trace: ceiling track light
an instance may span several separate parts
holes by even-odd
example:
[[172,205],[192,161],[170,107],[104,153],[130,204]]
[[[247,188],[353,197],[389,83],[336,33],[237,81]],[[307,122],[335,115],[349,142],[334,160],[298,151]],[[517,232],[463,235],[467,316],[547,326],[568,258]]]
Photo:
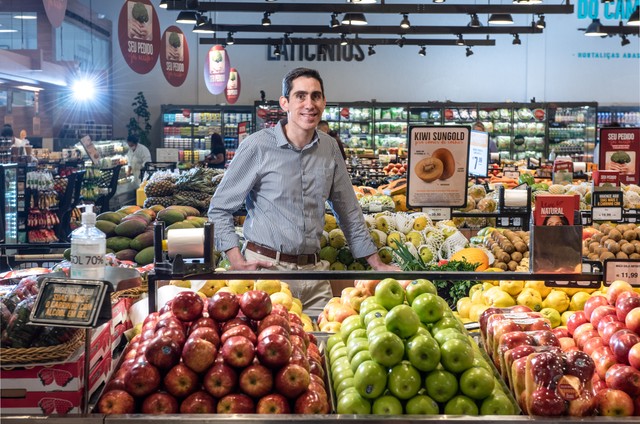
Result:
[[435,3],[437,4],[442,3],[443,3],[447,0],[432,0],[434,4]]
[[411,27],[411,25],[407,14],[403,14],[403,19],[401,20],[400,27],[404,29],[407,29]]
[[456,45],[462,46],[465,45],[465,42],[463,38],[462,34],[458,34],[457,37],[458,37],[456,41]]
[[167,4],[167,0],[161,0],[158,7],[163,9],[167,9],[168,5]]
[[367,21],[365,15],[362,13],[345,13],[345,14],[341,22],[343,26],[344,25],[349,25],[358,26],[367,25]]
[[342,33],[340,37],[340,45],[344,46],[347,45],[348,45],[348,40],[346,34]]
[[637,6],[633,13],[631,15],[628,20],[627,25],[632,26],[640,26],[640,6]]
[[271,24],[270,15],[272,14],[269,12],[264,12],[263,19],[262,17],[261,24],[263,26],[270,26]]
[[201,15],[198,19],[197,23],[193,28],[192,32],[202,34],[215,34],[215,28],[212,23],[211,20]]
[[621,34],[621,46],[623,46],[623,47],[630,44],[630,42],[626,35],[625,34]]
[[335,28],[340,26],[340,23],[338,19],[337,20],[337,15],[336,13],[332,13],[331,16],[330,25],[328,25],[332,28]]
[[488,20],[488,23],[492,25],[511,25],[514,23],[511,14],[507,14],[497,13],[491,15]]
[[512,44],[515,45],[521,45],[521,41],[519,35],[519,34],[515,33],[517,34],[513,34],[514,40],[513,38]]
[[233,36],[233,32],[228,32],[226,40],[226,45],[233,45],[235,42],[235,40]]
[[290,37],[289,39],[290,34],[288,33],[284,33],[283,36],[283,45],[290,44],[291,42]]
[[376,54],[376,50],[375,52],[374,47],[375,46],[371,45],[368,48],[368,56],[372,56],[372,55]]
[[426,56],[426,48],[425,46],[421,46],[421,47],[418,53],[419,55],[420,56],[424,56],[422,57]]
[[273,54],[275,55],[273,56],[279,57],[281,54],[280,46],[279,45],[275,45]]
[[474,53],[471,48],[472,47],[467,47],[466,50],[466,54],[465,52],[466,57],[468,57],[474,54]]
[[405,35],[400,35],[400,37],[397,41],[398,46],[401,48],[403,48],[405,44],[406,40],[404,36]]
[[474,28],[478,28],[482,26],[477,14],[476,13],[472,13],[471,15],[470,13],[470,21],[468,25],[470,27]]
[[190,24],[194,25],[197,24],[198,19],[198,15],[196,12],[192,11],[181,11],[176,19],[176,23],[183,24]]
[[598,36],[603,37],[608,35],[608,33],[603,30],[601,24],[600,19],[593,19],[585,31],[584,35],[587,36]]
[[541,14],[539,16],[538,14],[538,19],[535,25],[537,28],[542,29],[546,28],[545,16]]

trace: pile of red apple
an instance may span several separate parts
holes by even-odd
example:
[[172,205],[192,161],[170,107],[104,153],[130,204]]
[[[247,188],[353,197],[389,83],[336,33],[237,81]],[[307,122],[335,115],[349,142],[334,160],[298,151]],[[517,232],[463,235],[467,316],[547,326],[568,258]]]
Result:
[[400,163],[390,163],[384,166],[382,171],[386,174],[384,175],[394,176],[398,175],[402,176],[406,173],[406,169],[404,164]]
[[595,364],[595,373],[593,377],[593,387],[600,415],[640,415],[640,297],[627,282],[617,280],[606,290],[606,296],[593,296],[585,302],[584,311],[578,311],[569,318],[567,324],[568,336],[572,337],[573,344],[567,343],[567,350],[581,350],[590,356]]
[[141,333],[133,338],[124,353],[122,363],[108,383],[97,405],[99,412],[105,414],[124,414],[140,412],[145,414],[200,413],[217,413],[222,414],[245,413],[276,414],[280,413],[325,414],[330,410],[324,379],[323,359],[314,336],[305,332],[299,317],[277,304],[273,305],[268,294],[263,291],[253,290],[240,295],[224,292],[216,293],[211,299],[204,299],[192,291],[181,292],[158,312],[150,314],[144,321]]

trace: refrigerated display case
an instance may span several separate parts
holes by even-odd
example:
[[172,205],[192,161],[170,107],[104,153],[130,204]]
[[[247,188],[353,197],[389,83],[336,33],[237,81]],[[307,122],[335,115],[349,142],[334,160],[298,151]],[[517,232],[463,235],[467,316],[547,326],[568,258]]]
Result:
[[548,151],[550,155],[554,152],[556,156],[562,155],[571,157],[575,161],[583,161],[592,162],[596,139],[597,103],[549,103],[547,109],[548,137]]
[[393,150],[388,150],[397,148],[399,152],[406,150],[407,146],[408,122],[408,107],[405,105],[382,105],[378,104],[373,107],[374,119],[374,130],[373,134],[374,142],[374,153],[381,149],[386,149],[390,152]]
[[247,123],[248,128],[247,132],[252,132],[253,112],[251,106],[222,106],[162,105],[163,127],[163,140],[162,147],[177,149],[179,161],[192,163],[202,161],[211,149],[210,137],[214,132],[221,135],[227,151],[234,151],[238,145],[238,125],[243,122]]
[[0,198],[0,222],[1,226],[4,230],[0,235],[0,241],[9,244],[14,244],[18,242],[18,199],[17,164],[0,164],[0,185],[3,189],[3,194]]
[[346,105],[341,104],[337,105],[327,105],[323,114],[323,119],[327,121],[331,130],[336,131],[346,148],[354,149],[361,154],[368,153],[373,154],[373,140],[372,109],[370,105],[364,104],[350,104]]
[[445,104],[443,113],[444,123],[446,125],[471,125],[478,120],[478,104]]
[[617,124],[623,127],[640,127],[640,106],[598,106],[597,117],[597,122],[598,130],[602,127],[606,127]]
[[254,104],[255,113],[254,114],[254,127],[256,131],[266,128],[274,127],[280,120],[286,118],[286,112],[280,108],[278,101],[261,101]]

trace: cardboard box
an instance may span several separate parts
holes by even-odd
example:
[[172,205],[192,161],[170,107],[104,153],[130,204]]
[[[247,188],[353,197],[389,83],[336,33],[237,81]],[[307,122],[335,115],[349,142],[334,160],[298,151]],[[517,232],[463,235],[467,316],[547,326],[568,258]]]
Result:
[[121,337],[126,330],[130,329],[133,325],[129,316],[128,311],[134,300],[130,298],[122,298],[112,305],[112,318],[110,323],[111,327],[111,338],[110,342],[112,351],[120,343]]

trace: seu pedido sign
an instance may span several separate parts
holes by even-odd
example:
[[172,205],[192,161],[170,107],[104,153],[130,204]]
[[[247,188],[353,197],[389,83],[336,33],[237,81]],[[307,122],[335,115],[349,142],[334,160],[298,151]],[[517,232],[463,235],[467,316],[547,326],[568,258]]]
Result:
[[466,126],[418,126],[410,128],[409,149],[407,204],[413,207],[464,207],[467,199],[467,181],[469,161],[470,129]]

